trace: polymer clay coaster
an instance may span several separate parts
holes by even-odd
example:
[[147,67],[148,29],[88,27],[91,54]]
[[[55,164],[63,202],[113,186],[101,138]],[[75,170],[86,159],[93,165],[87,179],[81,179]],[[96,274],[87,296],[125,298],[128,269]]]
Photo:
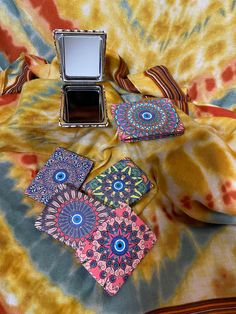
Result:
[[27,189],[26,188],[25,194],[26,194],[37,201],[47,204],[50,199],[54,193],[56,188],[60,184],[67,183],[71,184],[77,188],[80,188],[90,171],[93,165],[92,161],[86,158],[68,150],[59,147],[55,151],[50,157],[44,166],[40,170]]
[[120,204],[119,208],[112,210],[109,218],[103,223],[81,244],[80,248],[76,250],[76,255],[78,259],[88,271],[105,290],[108,294],[112,295],[116,294],[143,258],[152,247],[156,241],[156,236],[149,228],[132,210],[127,204]]
[[133,204],[135,202],[141,199],[143,195],[149,191],[152,185],[147,176],[138,166],[133,163],[131,159],[125,158],[116,163],[86,184],[84,189],[88,195],[91,195],[98,199],[105,204],[112,207],[117,207],[121,203]]
[[126,142],[134,142],[144,140],[151,140],[171,136],[180,135],[184,133],[184,127],[173,104],[170,99],[164,98],[159,99],[152,99],[129,103],[129,102],[111,106],[111,112],[117,126],[118,135],[120,140]]
[[98,226],[106,220],[109,215],[111,210],[104,205],[74,188],[63,185],[59,185],[58,188],[38,218],[35,223],[35,227],[40,231],[46,232],[54,238],[73,248],[78,248],[81,242],[91,235]]

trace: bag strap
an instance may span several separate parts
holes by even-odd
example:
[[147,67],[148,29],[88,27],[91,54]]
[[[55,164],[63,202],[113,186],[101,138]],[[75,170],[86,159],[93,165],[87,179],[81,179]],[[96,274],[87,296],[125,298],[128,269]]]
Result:
[[[154,82],[158,87],[162,93],[164,98],[168,98],[174,101],[177,107],[182,110],[187,114],[189,113],[188,106],[188,101],[190,101],[189,95],[184,93],[178,84],[165,66],[161,65],[159,66],[155,66],[145,71],[144,70],[144,74],[154,81]],[[114,78],[120,87],[130,92],[135,93],[140,93],[139,91],[131,81],[128,77],[129,71],[127,66],[123,59],[119,55],[119,64],[118,68],[114,74]]]

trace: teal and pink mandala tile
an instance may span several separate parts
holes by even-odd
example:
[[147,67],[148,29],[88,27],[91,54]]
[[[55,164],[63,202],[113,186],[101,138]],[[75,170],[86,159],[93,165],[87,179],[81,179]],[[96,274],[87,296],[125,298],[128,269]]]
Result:
[[152,184],[145,173],[135,164],[128,158],[121,160],[110,167],[86,184],[84,189],[87,194],[91,195],[99,200],[105,204],[112,207],[117,207],[121,203],[126,203],[130,205],[136,202],[142,198],[145,193],[149,192],[152,186]]
[[40,231],[46,232],[47,234],[73,248],[78,248],[81,242],[91,235],[96,228],[107,219],[111,210],[106,206],[93,198],[88,196],[74,188],[64,185],[59,185],[59,187],[35,222],[35,227]]
[[171,136],[180,135],[184,133],[184,127],[173,104],[169,99],[162,98],[160,99],[153,99],[140,101],[132,103],[128,102],[116,105],[112,105],[111,112],[117,126],[118,135],[121,141],[128,142],[134,142],[144,140],[151,140]]
[[47,204],[54,193],[59,184],[64,184],[68,183],[71,184],[77,188],[80,188],[90,171],[93,165],[93,162],[87,158],[65,149],[58,147],[55,151],[50,157],[43,167],[39,171],[25,192],[29,196],[37,201],[42,203]]
[[128,205],[123,203],[117,208],[111,212],[109,217],[87,238],[82,242],[80,246],[76,251],[76,255],[78,259],[88,271],[104,289],[108,294],[112,295],[116,294],[140,262],[152,247],[156,241],[156,236],[149,228],[132,210]]

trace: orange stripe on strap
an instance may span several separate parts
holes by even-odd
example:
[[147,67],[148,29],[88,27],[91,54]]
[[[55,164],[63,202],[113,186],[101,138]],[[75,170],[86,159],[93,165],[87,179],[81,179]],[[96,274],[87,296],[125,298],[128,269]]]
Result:
[[221,298],[223,299],[218,299],[208,300],[190,303],[182,305],[157,309],[147,313],[148,314],[195,314],[199,313],[204,314],[210,313],[215,314],[225,314],[236,313],[236,298]]
[[165,73],[166,79],[166,81],[171,83],[170,84],[173,86],[173,92],[175,89],[176,93],[175,92],[176,99],[181,100],[186,100],[186,97],[177,83],[166,67],[161,65],[160,67],[159,65],[160,71],[161,69],[164,75]]
[[163,94],[164,97],[169,98],[173,100],[177,100],[176,105],[186,113],[188,113],[188,106],[187,101],[189,100],[189,96],[184,94],[183,92],[166,67],[161,65],[162,66],[156,66],[149,69],[145,71],[145,75],[149,76],[161,90]]
[[119,67],[115,73],[114,76],[114,78],[120,87],[130,92],[137,93],[139,93],[138,89],[135,87],[133,83],[129,80],[127,76],[129,73],[128,67],[127,66],[123,59],[120,56],[119,58],[120,62]]
[[31,80],[34,76],[33,72],[29,69],[28,64],[25,62],[24,61],[22,68],[22,72],[18,75],[16,76],[15,81],[13,84],[4,89],[2,95],[7,94],[19,93],[21,90],[23,85],[26,81]]
[[167,98],[173,98],[168,88],[161,78],[156,72],[154,68],[152,68],[144,72],[145,74],[151,78],[160,89],[162,92],[164,97]]

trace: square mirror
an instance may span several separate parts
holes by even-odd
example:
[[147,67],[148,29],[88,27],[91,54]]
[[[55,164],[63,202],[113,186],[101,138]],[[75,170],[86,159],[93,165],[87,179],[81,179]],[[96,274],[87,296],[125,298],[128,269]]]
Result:
[[104,122],[105,117],[103,105],[103,90],[102,86],[96,86],[64,86],[64,109],[63,118],[66,123],[89,123],[93,124],[95,123],[99,124]]
[[67,78],[71,77],[86,78],[92,78],[96,80],[99,78],[101,71],[100,53],[101,45],[101,38],[92,36],[83,36],[79,37],[73,36],[68,36],[64,38],[64,43],[65,53],[64,57],[65,61],[65,74]]
[[65,30],[58,29],[53,32],[58,59],[60,66],[62,85],[61,107],[60,114],[59,125],[63,127],[104,127],[108,126],[108,122],[106,108],[106,101],[104,87],[97,83],[102,81],[103,77],[105,60],[106,34],[103,31]]
[[54,36],[55,42],[59,58],[61,70],[61,77],[64,82],[81,81],[85,82],[86,81],[101,81],[103,77],[104,67],[105,51],[106,33],[99,31],[72,31],[54,30]]

